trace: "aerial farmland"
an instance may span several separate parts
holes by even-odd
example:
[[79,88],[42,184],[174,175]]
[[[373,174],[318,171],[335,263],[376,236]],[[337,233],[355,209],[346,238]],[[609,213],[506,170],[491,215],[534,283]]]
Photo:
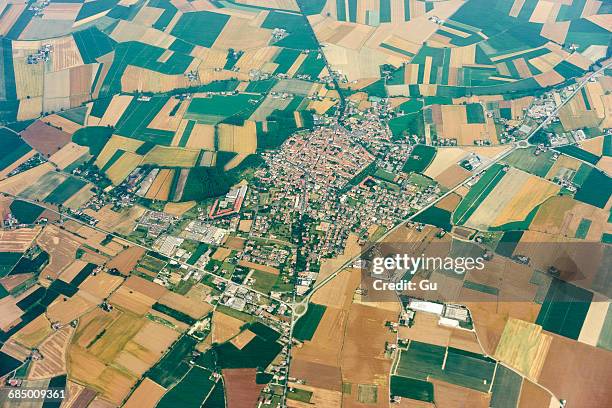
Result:
[[[21,2],[10,0],[0,3],[0,381],[2,406],[104,408],[390,407],[603,408],[612,400],[612,323],[610,261],[612,238],[612,53],[612,6],[606,1],[584,0],[61,0]],[[53,392],[25,401],[14,396],[33,389]]]

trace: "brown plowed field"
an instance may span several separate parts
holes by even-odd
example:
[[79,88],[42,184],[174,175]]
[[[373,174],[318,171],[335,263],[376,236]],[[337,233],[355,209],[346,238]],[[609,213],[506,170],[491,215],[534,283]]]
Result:
[[71,136],[67,133],[45,124],[41,121],[36,121],[21,133],[22,138],[32,147],[44,155],[48,157],[59,150],[65,145],[71,141]]
[[567,400],[567,406],[582,407],[606,407],[612,399],[612,388],[603,385],[612,383],[612,355],[609,351],[584,344],[547,332],[553,339],[545,362],[537,382],[550,389],[557,397]]
[[226,369],[222,370],[227,398],[227,408],[240,408],[253,407],[257,406],[257,401],[260,393],[264,386],[256,383],[256,369],[252,368],[246,368],[242,369]]

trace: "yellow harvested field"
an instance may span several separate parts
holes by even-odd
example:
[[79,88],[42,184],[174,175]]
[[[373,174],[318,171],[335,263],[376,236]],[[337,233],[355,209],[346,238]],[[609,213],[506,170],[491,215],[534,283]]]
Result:
[[220,261],[224,261],[231,253],[231,249],[224,247],[218,247],[212,256],[212,259]]
[[269,273],[275,275],[279,275],[281,271],[277,268],[267,265],[260,264],[248,261],[242,260],[239,263],[239,265],[244,267],[253,269]]
[[248,73],[252,70],[259,69],[265,72],[272,73],[276,68],[278,64],[268,63],[273,60],[275,55],[279,52],[279,48],[274,46],[268,46],[251,50],[247,50],[236,63],[235,66],[240,72]]
[[579,143],[580,148],[593,154],[597,156],[602,156],[603,154],[604,140],[604,136],[594,138],[585,140]]
[[77,293],[65,301],[63,296],[61,296],[50,305],[47,310],[47,317],[52,321],[59,322],[63,325],[68,324],[74,320],[85,314],[89,311],[97,307],[97,304],[91,300]]
[[162,73],[144,68],[128,65],[121,79],[121,89],[125,92],[152,92],[157,93],[168,92],[178,88],[187,88],[195,84],[190,82],[186,76],[182,74],[171,75]]
[[531,379],[537,379],[545,361],[552,338],[550,335],[542,333],[542,327],[538,325],[514,318],[510,318],[506,323],[502,335],[495,352],[495,358],[498,359],[521,372]]
[[19,106],[17,117],[18,120],[25,120],[34,119],[40,117],[43,113],[43,98],[39,96],[40,97],[34,97],[29,99],[25,99],[20,101]]
[[111,303],[120,307],[121,308],[142,316],[148,312],[150,308],[157,300],[140,292],[132,290],[124,285],[114,292],[110,298]]
[[252,121],[245,121],[243,126],[238,126],[226,124],[220,124],[218,127],[218,141],[219,145],[218,150],[240,153],[255,153],[257,148],[257,136],[256,123]]
[[190,55],[202,61],[199,69],[221,69],[225,66],[227,59],[227,52],[214,49],[211,49],[200,46],[195,46]]
[[104,114],[99,123],[98,126],[115,126],[133,99],[133,95],[115,95],[112,99]]
[[166,203],[164,207],[164,212],[176,216],[180,217],[181,216],[192,208],[196,205],[196,201],[188,201],[184,202],[176,203],[170,202]]
[[[149,124],[147,127],[153,129],[157,129],[171,131],[176,131],[188,106],[188,102],[183,102],[176,98],[170,98]],[[179,103],[180,105],[173,116],[169,116]]]
[[125,151],[121,156],[106,172],[107,177],[109,178],[114,185],[118,185],[140,164],[142,160],[142,156],[131,152]]
[[150,7],[142,7],[136,15],[132,21],[138,24],[145,26],[152,26],[159,18],[164,11],[164,9],[160,8]]
[[96,159],[95,163],[98,168],[103,168],[109,160],[110,160],[117,150],[121,149],[127,152],[135,152],[144,142],[138,140],[125,137],[117,135],[113,135],[110,139],[106,144]]
[[286,73],[289,77],[293,77],[304,61],[307,57],[308,55],[304,53],[301,53],[291,66],[286,72]]
[[433,179],[434,179],[439,175],[445,171],[445,170],[461,161],[461,159],[467,155],[467,152],[459,148],[439,148],[436,153],[435,157],[431,163],[427,168],[423,174]]
[[554,2],[544,1],[539,1],[536,6],[531,15],[528,21],[535,23],[545,23],[549,19],[549,15],[552,13],[555,6]]
[[29,348],[36,347],[54,331],[51,328],[51,323],[44,314],[43,314],[32,321],[16,333],[13,339],[25,346]]
[[5,36],[9,31],[17,20],[28,3],[10,2],[5,2],[0,8],[1,13],[0,16],[0,35]]
[[99,227],[109,231],[117,232],[123,234],[128,234],[134,229],[136,221],[145,211],[143,207],[137,205],[125,210],[118,212],[112,211],[110,204],[97,211],[94,211],[90,209],[85,210],[85,213],[96,218],[96,219],[100,220]]
[[188,315],[195,319],[200,319],[212,310],[212,306],[206,302],[197,301],[170,291],[167,291],[158,301],[158,302]]
[[218,343],[222,343],[232,338],[240,332],[240,328],[246,323],[241,320],[235,318],[220,312],[214,312],[212,320],[212,341]]
[[99,303],[110,295],[124,280],[119,276],[111,275],[105,272],[100,272],[94,276],[91,275],[79,286],[81,295],[90,297]]
[[156,200],[167,200],[170,193],[172,182],[174,175],[174,169],[161,169],[155,179],[153,183],[147,192],[145,198]]
[[62,170],[84,155],[88,153],[89,149],[88,147],[78,145],[72,142],[67,143],[64,147],[49,157],[49,161],[55,164],[58,168]]
[[558,21],[560,22],[552,21],[547,21],[543,26],[541,32],[541,36],[550,40],[556,42],[560,44],[564,43],[571,23],[570,19],[567,21]]
[[33,240],[37,237],[41,230],[39,226],[32,228],[8,229],[0,229],[0,252],[25,252],[31,245]]
[[607,316],[610,304],[610,301],[603,297],[603,296],[596,293],[591,303],[578,338],[578,341],[594,346],[597,346],[598,341]]
[[465,106],[459,105],[443,105],[440,107],[441,111],[443,124],[439,127],[438,134],[445,138],[454,138],[458,139],[461,132],[461,127],[463,124],[467,124],[467,115]]
[[[13,63],[15,78],[15,84],[17,96],[18,99],[24,99],[37,97],[43,95],[43,75],[44,65],[40,64],[27,64],[26,60],[27,56],[36,52],[38,48],[13,48]],[[15,42],[13,42],[13,47],[15,47]]]
[[501,180],[482,202],[465,225],[475,228],[485,228],[489,226],[499,226],[510,222],[521,221],[525,219],[533,208],[542,203],[547,199],[557,194],[560,188],[555,184],[511,167]]
[[173,167],[191,167],[195,166],[199,154],[199,150],[164,146],[156,145],[151,151],[147,153],[143,161],[143,164],[152,164],[160,166]]
[[255,337],[255,334],[249,330],[245,330],[232,339],[231,342],[235,347],[241,350],[245,346]]
[[82,59],[77,45],[72,35],[63,37],[55,38],[48,40],[48,42],[52,47],[53,51],[51,55],[51,70],[55,72],[56,71],[64,70],[68,68],[85,65]]
[[439,316],[433,314],[421,312],[417,312],[415,315],[414,324],[410,327],[400,327],[398,333],[400,338],[413,340],[427,343],[446,347],[449,344],[453,329],[444,326],[438,325]]
[[54,170],[53,164],[47,162],[18,174],[14,176],[0,181],[0,191],[13,195],[17,195],[41,178],[45,174]]
[[159,359],[180,334],[170,328],[119,309],[106,313],[96,309],[91,314],[84,317],[77,330],[69,354],[69,372],[75,380],[101,392],[103,398],[119,405],[127,396],[139,377]]
[[167,390],[150,379],[145,377],[123,406],[125,408],[154,408],[165,392]]
[[187,148],[201,149],[205,150],[214,151],[215,149],[215,128],[213,125],[203,124],[195,124],[190,135],[186,145]]
[[544,72],[533,77],[538,83],[542,87],[546,87],[555,85],[561,83],[565,80],[563,76],[557,72],[553,70],[546,72]]
[[214,49],[225,50],[231,48],[245,50],[258,49],[267,46],[270,42],[272,35],[272,30],[266,29],[251,25],[249,19],[241,18],[233,15],[226,24],[213,45]]
[[300,11],[298,6],[295,0],[238,0],[235,2],[242,4],[261,7],[294,11]]
[[59,128],[63,131],[71,135],[75,132],[83,127],[83,126],[79,124],[56,114],[55,114],[44,117],[44,122],[49,124],[54,127]]

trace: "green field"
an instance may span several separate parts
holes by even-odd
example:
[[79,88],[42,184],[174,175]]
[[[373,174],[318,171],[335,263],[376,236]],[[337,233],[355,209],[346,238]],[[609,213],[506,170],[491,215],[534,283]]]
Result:
[[495,369],[495,361],[485,356],[450,347],[448,348],[415,341],[411,341],[407,351],[402,351],[396,373],[401,376],[426,381],[430,376],[449,383],[487,392]]
[[185,376],[189,370],[190,367],[188,363],[191,358],[191,354],[197,344],[197,340],[184,334],[178,341],[173,344],[171,348],[162,358],[159,362],[146,373],[146,376],[166,388],[172,385]]
[[0,170],[3,170],[27,153],[31,150],[30,146],[14,133],[8,129],[0,128],[0,137],[2,140],[2,151],[0,154]]
[[609,199],[612,194],[612,179],[598,169],[592,169],[587,175],[585,180],[581,183],[581,187],[575,195],[575,199],[600,208],[604,208]]
[[520,393],[522,380],[521,376],[513,371],[501,365],[498,365],[492,389],[492,395],[490,405],[491,408],[515,408],[517,405]]
[[239,349],[229,342],[224,343],[214,348],[217,358],[217,363],[220,368],[258,368],[262,370],[268,366],[280,352],[282,348],[280,344],[274,341],[268,341],[260,336],[256,336],[246,345],[241,349]]
[[71,109],[56,113],[59,114],[58,115],[81,125],[84,125],[86,119],[88,107],[86,106],[83,106]]
[[549,288],[547,294],[537,318],[536,323],[540,325],[546,330],[573,339],[578,338],[593,297],[593,293],[558,279],[553,279]]
[[525,231],[509,230],[511,231],[505,231],[497,245],[495,249],[495,252],[501,255],[509,258],[513,256],[514,251],[521,239]]
[[198,12],[186,13],[182,15],[177,23],[170,33],[185,42],[210,48],[214,43],[226,24],[230,17],[228,15],[206,11],[200,11]]
[[85,64],[95,63],[97,58],[110,52],[114,49],[116,42],[98,29],[98,28],[94,26],[83,30],[74,32],[73,35],[75,41]]
[[393,375],[391,378],[390,390],[391,396],[398,396],[428,402],[434,402],[434,389],[433,384],[427,381]]
[[309,49],[318,49],[318,43],[306,18],[299,14],[290,13],[275,11],[271,11],[261,25],[262,28],[273,29],[277,28],[286,30],[289,35],[273,44],[277,46],[302,50]]
[[424,136],[425,132],[423,116],[422,112],[415,113],[409,114],[394,118],[389,121],[389,126],[394,138],[400,138],[404,136],[416,135],[419,136]]
[[287,398],[290,399],[307,403],[309,403],[312,397],[313,392],[297,388],[293,388],[293,389],[288,391],[287,394]]
[[72,135],[72,141],[80,145],[89,147],[90,155],[97,156],[101,151],[110,138],[113,132],[113,128],[105,127],[93,126],[91,127],[85,127],[78,130]]
[[453,215],[453,224],[459,225],[467,221],[480,204],[494,188],[506,173],[503,170],[503,165],[495,164],[485,171],[475,185],[473,186],[460,203]]
[[19,222],[26,224],[30,224],[34,222],[41,215],[44,210],[44,208],[35,204],[20,200],[14,200],[10,206],[10,210],[13,216],[19,220]]
[[6,276],[17,263],[20,259],[23,254],[15,252],[0,252],[0,277]]
[[214,381],[210,379],[212,372],[194,365],[189,371],[185,377],[174,387],[164,395],[157,405],[160,408],[173,408],[179,406],[189,408],[199,408],[211,391],[215,385]]
[[587,235],[592,223],[592,221],[588,219],[584,218],[580,221],[580,222],[576,231],[575,238],[582,239],[586,238]]
[[445,230],[445,231],[449,231],[452,229],[451,220],[451,214],[449,211],[433,206],[435,207],[430,207],[423,212],[417,215],[413,220],[420,223],[436,226]]
[[243,94],[227,96],[214,95],[208,98],[196,98],[192,100],[185,114],[185,119],[196,120],[203,123],[215,124],[226,118],[242,112],[251,112],[255,110],[258,105],[263,99],[261,95]]
[[76,18],[76,22],[77,21],[90,17],[94,15],[113,8],[119,1],[117,0],[99,0],[101,1],[90,2],[83,4]]
[[471,124],[476,123],[485,123],[485,118],[484,111],[481,104],[477,103],[466,104],[467,122]]
[[226,405],[225,392],[224,387],[222,381],[218,381],[211,392],[201,408],[212,408],[225,407]]
[[283,74],[287,72],[301,53],[299,50],[289,49],[286,48],[281,50],[281,52],[275,57],[274,62],[279,65],[274,72],[274,74]]
[[148,128],[148,125],[162,108],[167,101],[169,97],[155,97],[148,101],[139,101],[134,98],[118,122],[116,128],[116,133],[122,136],[128,137],[156,144],[168,146],[171,142],[175,132]]
[[309,75],[311,79],[316,79],[321,72],[325,66],[325,61],[324,57],[317,52],[310,52],[304,61],[300,66],[296,72],[296,75]]
[[262,293],[268,294],[277,281],[278,276],[274,274],[257,270],[254,270],[251,276],[255,281],[253,285],[253,289]]
[[177,8],[168,0],[152,0],[148,2],[147,6],[152,7],[161,8],[164,10],[160,17],[155,22],[152,27],[161,31],[165,30],[177,12]]
[[464,280],[463,285],[463,287],[485,293],[497,296],[499,292],[499,289],[494,287],[474,282],[468,280]]
[[606,135],[604,138],[603,151],[603,155],[608,157],[612,156],[612,135]]
[[152,305],[152,309],[158,311],[171,317],[177,320],[187,324],[190,326],[194,324],[197,320],[186,314],[170,307],[157,302]]
[[587,151],[582,149],[575,145],[570,145],[566,146],[556,147],[555,150],[567,155],[592,164],[596,164],[599,160],[599,156]]
[[164,62],[159,62],[160,58],[165,51],[165,49],[134,41],[125,42],[117,44],[115,48],[115,57],[100,89],[100,96],[103,97],[113,95],[121,92],[121,79],[125,70],[128,65],[132,65],[148,69],[166,74],[183,74],[189,66],[193,60],[193,57],[179,52],[175,52]]
[[83,180],[72,177],[70,177],[65,180],[53,191],[46,197],[45,196],[45,201],[55,204],[62,204],[68,200],[73,195],[83,188],[87,183]]
[[311,340],[326,310],[326,306],[313,303],[309,303],[307,311],[297,322],[294,328],[293,335],[296,338],[302,341]]
[[600,333],[599,340],[598,338],[597,346],[608,350],[612,352],[612,305],[609,305],[604,324]]
[[415,146],[410,155],[406,161],[402,169],[405,172],[415,172],[419,173],[425,170],[433,160],[436,154],[436,148],[431,146],[424,145],[420,145],[420,144]]
[[181,200],[184,201],[194,200],[199,201],[209,198],[223,195],[227,193],[232,183],[231,179],[222,169],[205,167],[196,167],[190,170],[183,192]]
[[550,151],[543,152],[536,156],[534,153],[536,149],[535,147],[530,147],[526,149],[518,149],[514,151],[504,159],[504,162],[523,171],[542,177],[546,175],[554,163],[553,157],[554,153]]

